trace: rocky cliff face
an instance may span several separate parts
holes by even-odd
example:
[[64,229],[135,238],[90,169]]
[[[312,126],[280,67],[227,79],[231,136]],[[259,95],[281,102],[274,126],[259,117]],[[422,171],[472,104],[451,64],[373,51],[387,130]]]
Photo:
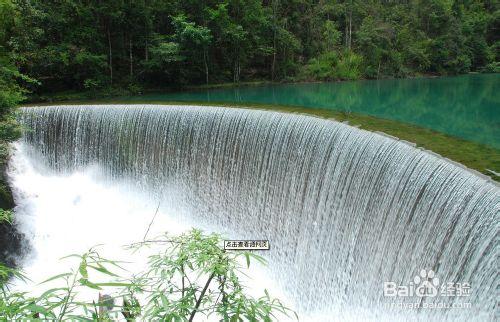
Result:
[[[17,231],[15,223],[0,223],[0,262],[10,267],[14,267],[18,264],[18,260],[22,257],[22,250],[26,245],[23,235]],[[11,188],[10,188],[6,172],[8,160],[8,157],[2,156],[0,162],[0,208],[7,210],[14,209],[15,204]]]

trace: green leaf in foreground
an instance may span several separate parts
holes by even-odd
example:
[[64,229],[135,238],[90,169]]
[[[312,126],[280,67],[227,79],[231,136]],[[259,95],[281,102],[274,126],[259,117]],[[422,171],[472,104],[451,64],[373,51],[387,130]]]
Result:
[[[121,317],[128,321],[145,320],[194,321],[205,316],[217,316],[220,320],[235,321],[277,321],[280,314],[287,315],[293,311],[285,307],[266,290],[261,298],[253,298],[245,293],[245,287],[240,281],[242,270],[239,256],[244,256],[247,269],[254,259],[261,263],[266,263],[262,257],[252,252],[226,252],[222,247],[222,236],[215,234],[204,235],[199,229],[177,236],[162,236],[157,243],[163,248],[158,253],[151,256],[147,268],[143,271],[135,272],[132,279],[123,279],[107,266],[118,267],[115,262],[102,258],[94,248],[81,255],[73,254],[66,257],[77,258],[81,261],[72,271],[53,276],[43,281],[39,285],[51,282],[64,285],[45,290],[38,298],[32,298],[26,293],[17,293],[6,290],[0,293],[0,320],[29,320],[33,319],[80,320],[115,320]],[[103,274],[104,281],[95,282],[89,281],[89,269]],[[94,300],[81,300],[79,294],[90,294],[95,294]],[[147,242],[139,243],[138,248],[156,242],[152,240]]]

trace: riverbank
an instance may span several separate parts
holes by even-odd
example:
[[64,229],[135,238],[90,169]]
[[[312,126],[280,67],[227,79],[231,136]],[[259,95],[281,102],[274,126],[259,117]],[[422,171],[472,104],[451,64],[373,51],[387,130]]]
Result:
[[296,82],[276,82],[265,80],[256,80],[258,81],[253,81],[234,83],[220,83],[196,85],[172,86],[160,88],[156,87],[145,87],[138,85],[123,87],[118,87],[106,88],[99,90],[78,90],[39,94],[33,94],[29,96],[25,103],[29,104],[44,103],[87,100],[106,99],[118,98],[128,96],[162,93],[168,93],[198,90],[230,88],[261,86],[275,84],[294,83]]
[[[255,80],[236,83],[232,82],[195,85],[186,85],[162,87],[145,87],[141,85],[135,85],[123,87],[118,87],[106,88],[99,90],[81,90],[63,91],[51,93],[37,94],[33,94],[29,96],[26,102],[27,104],[46,103],[70,101],[75,101],[118,98],[127,96],[181,92],[202,90],[223,89],[254,87],[270,85],[297,84],[340,83],[362,81],[373,81],[397,79],[430,79],[446,77],[450,77],[450,75],[430,74],[418,74],[418,75],[403,77],[404,78],[388,77],[377,79],[362,78],[355,80],[339,80],[326,82],[318,80],[316,81],[310,81],[290,79],[278,81],[262,80]],[[469,74],[481,74],[478,72],[470,72]],[[453,75],[458,77],[466,74]]]
[[[168,101],[148,101],[147,104],[172,105],[202,105],[246,108],[303,114],[349,123],[351,125],[370,131],[379,131],[406,141],[412,142],[418,147],[431,151],[451,160],[458,162],[489,177],[493,180],[500,182],[500,177],[489,171],[500,172],[500,150],[484,145],[454,137],[428,129],[409,124],[360,114],[302,107],[264,104],[249,104],[214,102],[209,103],[196,101],[190,102]],[[140,104],[140,102],[133,102],[117,99],[108,100],[74,101],[63,103],[68,105],[95,104]],[[53,105],[51,102],[37,105]]]

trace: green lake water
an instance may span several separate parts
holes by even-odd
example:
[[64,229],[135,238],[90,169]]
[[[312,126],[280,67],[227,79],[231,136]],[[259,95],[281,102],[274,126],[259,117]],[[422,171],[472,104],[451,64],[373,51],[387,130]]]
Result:
[[212,89],[146,95],[128,98],[132,101],[182,101],[255,103],[299,106],[357,113],[408,123],[435,130],[446,134],[500,149],[500,74],[473,74],[453,77],[380,80],[321,83],[289,84],[280,84]]

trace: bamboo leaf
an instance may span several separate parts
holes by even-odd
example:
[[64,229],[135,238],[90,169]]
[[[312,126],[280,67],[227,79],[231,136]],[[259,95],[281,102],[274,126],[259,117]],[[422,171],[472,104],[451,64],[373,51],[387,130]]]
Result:
[[65,287],[61,287],[63,288],[56,288],[50,289],[46,291],[38,297],[38,300],[44,299],[48,297],[48,295],[50,295],[58,291],[65,290],[63,291],[67,291],[69,289]]
[[117,277],[119,276],[111,272],[103,266],[99,264],[97,265],[99,266],[88,265],[88,267],[90,267],[104,274],[105,274],[112,276]]
[[250,254],[248,252],[244,252],[246,253],[244,254],[246,259],[247,268],[251,267],[250,266]]
[[102,283],[94,283],[94,285],[98,286],[102,286],[107,287],[105,286],[114,287],[128,287],[136,285],[136,284],[129,283],[111,282],[104,282]]
[[84,278],[81,278],[79,281],[82,285],[93,289],[101,290],[102,288],[99,286],[95,284]]
[[45,315],[47,315],[51,312],[49,312],[43,307],[35,304],[31,304],[27,306],[26,309],[32,312],[39,313]]
[[51,281],[66,277],[73,275],[70,273],[61,273],[63,274],[56,275],[38,284],[42,284],[47,283]]
[[87,264],[85,260],[83,260],[80,265],[79,267],[79,271],[82,277],[86,279],[88,278]]

